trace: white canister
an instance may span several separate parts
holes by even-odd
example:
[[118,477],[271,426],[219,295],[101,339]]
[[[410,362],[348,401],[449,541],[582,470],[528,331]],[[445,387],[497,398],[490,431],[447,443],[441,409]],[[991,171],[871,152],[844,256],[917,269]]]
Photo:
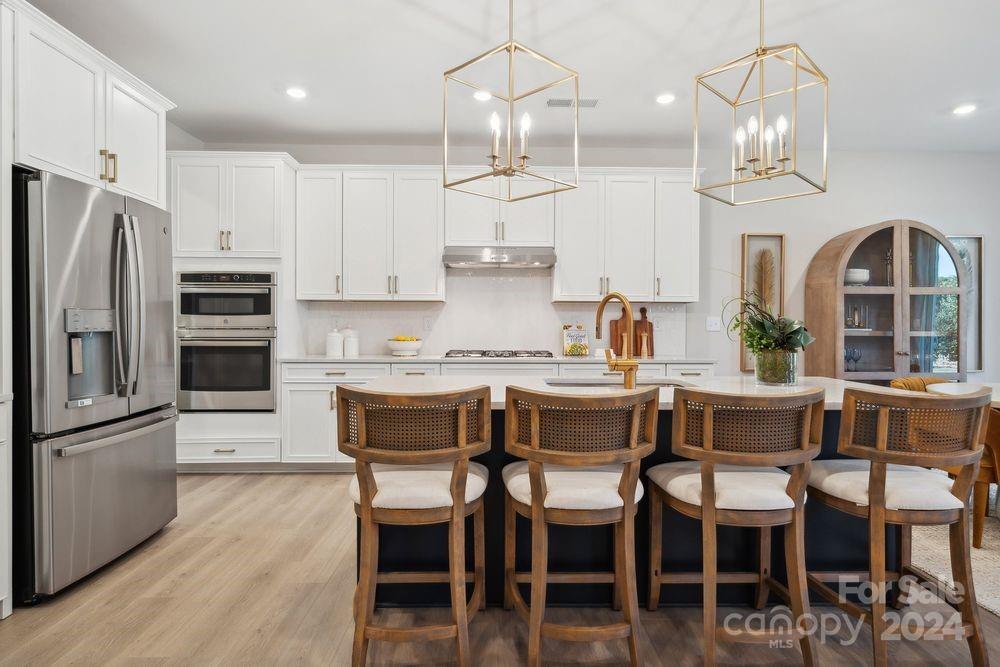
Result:
[[357,330],[356,330],[347,325],[341,332],[344,338],[344,358],[359,358],[359,338]]
[[335,329],[328,333],[326,340],[326,356],[329,358],[343,358],[345,353],[344,336],[339,330]]

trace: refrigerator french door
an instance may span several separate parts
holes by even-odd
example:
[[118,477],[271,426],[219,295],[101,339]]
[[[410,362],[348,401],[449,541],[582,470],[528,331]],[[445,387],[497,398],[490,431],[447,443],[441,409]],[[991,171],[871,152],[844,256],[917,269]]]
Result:
[[13,185],[14,407],[13,417],[15,565],[15,601],[28,602],[57,591],[107,563],[152,535],[176,516],[175,445],[175,394],[170,215],[152,206],[53,174],[15,168]]

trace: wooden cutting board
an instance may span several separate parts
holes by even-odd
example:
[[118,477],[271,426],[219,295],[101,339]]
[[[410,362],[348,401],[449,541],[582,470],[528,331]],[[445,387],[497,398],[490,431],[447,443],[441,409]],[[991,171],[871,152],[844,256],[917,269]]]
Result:
[[610,321],[609,333],[610,335],[610,347],[616,356],[622,356],[624,343],[627,338],[627,315],[623,306],[621,313],[621,317]]
[[647,307],[641,307],[640,312],[641,318],[635,321],[634,326],[635,339],[634,342],[634,356],[637,358],[650,358],[654,356],[653,345],[653,324],[647,318]]

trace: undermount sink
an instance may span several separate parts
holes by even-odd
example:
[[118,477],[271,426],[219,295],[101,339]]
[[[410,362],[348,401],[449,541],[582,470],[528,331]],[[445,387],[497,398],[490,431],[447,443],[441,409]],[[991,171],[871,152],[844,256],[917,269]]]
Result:
[[[550,386],[567,387],[622,387],[622,378],[604,377],[585,378],[577,377],[554,377],[545,379],[545,383]],[[651,386],[666,387],[688,387],[693,386],[691,383],[676,379],[662,378],[637,378],[636,383],[637,387],[647,387]]]

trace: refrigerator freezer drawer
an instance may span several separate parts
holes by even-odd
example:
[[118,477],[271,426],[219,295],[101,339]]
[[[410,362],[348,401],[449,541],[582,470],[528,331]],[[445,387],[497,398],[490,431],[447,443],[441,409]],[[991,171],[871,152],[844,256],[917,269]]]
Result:
[[36,593],[44,595],[52,594],[113,560],[158,531],[176,516],[176,412],[172,409],[91,431],[36,443],[34,462],[35,487],[36,573]]

